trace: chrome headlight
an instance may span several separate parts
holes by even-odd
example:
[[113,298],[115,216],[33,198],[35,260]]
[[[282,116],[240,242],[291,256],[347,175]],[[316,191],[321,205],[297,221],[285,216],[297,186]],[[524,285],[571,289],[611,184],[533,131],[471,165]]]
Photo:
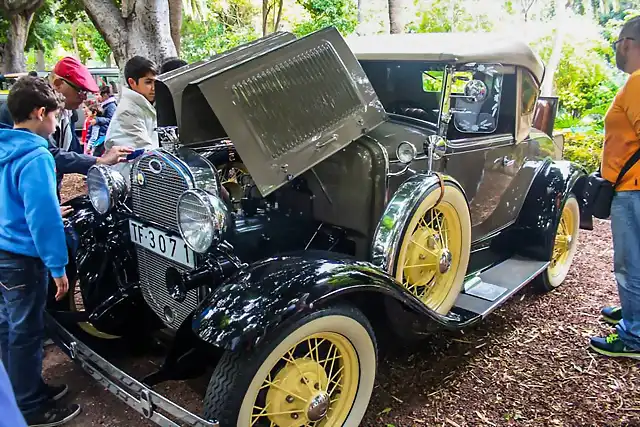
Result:
[[203,253],[207,251],[212,245],[217,244],[222,240],[228,224],[229,214],[226,206],[220,198],[202,189],[192,189],[184,192],[178,200],[177,213],[178,227],[181,235],[187,245],[196,252]]
[[411,162],[416,158],[417,154],[417,150],[415,146],[407,141],[402,141],[398,146],[396,150],[396,156],[399,161],[404,164],[407,164]]
[[117,204],[125,201],[128,193],[126,183],[124,177],[118,172],[107,166],[101,165],[95,165],[90,168],[87,174],[88,195],[95,210],[100,214],[104,214]]

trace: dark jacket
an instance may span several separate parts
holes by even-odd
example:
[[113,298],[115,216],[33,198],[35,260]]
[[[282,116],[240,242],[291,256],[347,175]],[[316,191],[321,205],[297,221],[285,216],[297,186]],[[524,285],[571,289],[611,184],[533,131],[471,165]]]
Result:
[[10,113],[8,107],[8,103],[5,101],[0,107],[0,123],[4,124],[11,128],[13,127],[13,121]]
[[49,139],[49,150],[54,157],[56,168],[56,176],[59,189],[64,174],[74,173],[86,175],[90,167],[96,164],[97,157],[92,156],[72,151],[68,151],[61,148],[64,137],[66,132],[72,132],[72,140],[70,148],[79,145],[78,138],[74,130],[73,122],[69,121],[67,126],[61,127],[61,123],[57,126],[55,131]]
[[[106,131],[117,108],[117,103],[115,97],[112,96],[101,104],[101,106],[104,114],[100,117],[96,117],[96,125],[101,126],[104,130],[105,135]],[[101,137],[103,134],[101,128]]]
[[[48,148],[55,160],[56,176],[59,190],[64,174],[71,173],[86,175],[90,167],[96,164],[97,157],[78,153],[73,151],[68,151],[61,149],[64,133],[68,131],[73,132],[72,137],[72,148],[74,145],[74,138],[77,145],[78,141],[77,136],[73,130],[73,123],[69,121],[69,126],[65,126],[63,131],[59,124],[54,133],[49,139],[48,144]],[[14,124],[10,114],[7,117],[2,115],[2,109],[6,109],[6,112],[9,113],[7,105],[5,102],[0,108],[0,119],[1,123],[8,127],[12,128]]]

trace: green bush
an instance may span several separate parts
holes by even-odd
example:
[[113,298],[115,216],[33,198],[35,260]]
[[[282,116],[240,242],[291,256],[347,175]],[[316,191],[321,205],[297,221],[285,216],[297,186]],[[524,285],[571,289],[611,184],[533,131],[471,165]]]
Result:
[[585,168],[590,173],[596,171],[600,165],[603,141],[603,135],[595,131],[588,131],[576,133],[570,132],[565,133],[564,146],[564,158],[577,163]]

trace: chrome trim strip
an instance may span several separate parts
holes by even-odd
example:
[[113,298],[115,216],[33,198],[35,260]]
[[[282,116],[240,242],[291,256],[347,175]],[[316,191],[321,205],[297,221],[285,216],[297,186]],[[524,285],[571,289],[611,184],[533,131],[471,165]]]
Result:
[[[377,226],[372,240],[371,257],[371,262],[378,267],[393,276],[395,260],[403,232],[410,220],[414,209],[428,193],[436,189],[439,184],[439,178],[435,175],[418,174],[407,179],[397,190],[388,204]],[[450,182],[454,180],[447,177]]]
[[507,143],[515,143],[515,139],[512,135],[508,134],[501,134],[493,137],[485,137],[467,138],[452,140],[448,140],[448,145],[452,148],[461,148],[481,146],[504,142]]
[[[164,427],[179,427],[185,425],[195,427],[220,427],[217,420],[208,421],[192,413],[152,390],[134,378],[119,369],[92,350],[69,332],[48,313],[45,313],[45,321],[51,337],[59,347],[87,372],[91,376],[106,389],[143,416],[158,425]],[[156,411],[158,408],[177,420],[175,421]]]

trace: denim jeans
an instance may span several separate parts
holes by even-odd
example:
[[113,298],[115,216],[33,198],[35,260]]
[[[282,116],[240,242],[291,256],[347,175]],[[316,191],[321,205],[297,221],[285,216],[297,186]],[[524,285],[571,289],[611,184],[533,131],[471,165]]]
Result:
[[611,223],[614,251],[614,271],[618,286],[618,292],[621,303],[623,319],[616,327],[619,337],[625,345],[636,350],[640,350],[640,191],[625,191],[616,193],[613,199],[611,209]]
[[40,259],[0,251],[0,351],[3,363],[11,381],[19,408],[25,416],[39,410],[47,401],[42,373],[44,330],[44,313],[47,297],[49,273]]

